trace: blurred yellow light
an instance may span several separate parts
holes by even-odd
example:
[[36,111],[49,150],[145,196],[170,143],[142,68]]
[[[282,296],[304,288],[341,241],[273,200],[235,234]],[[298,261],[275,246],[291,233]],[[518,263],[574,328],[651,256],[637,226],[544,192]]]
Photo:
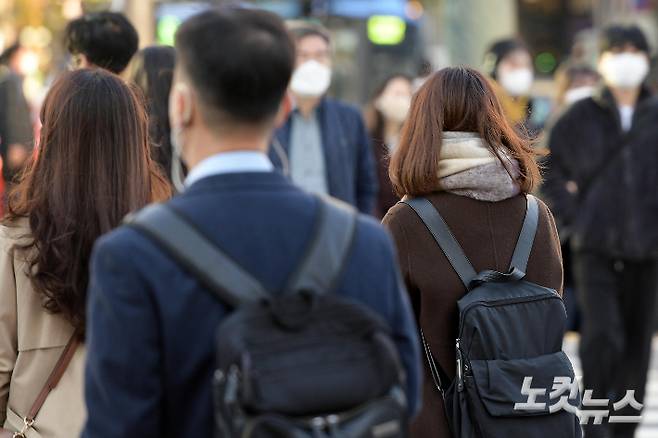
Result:
[[32,102],[38,99],[43,92],[44,88],[39,79],[33,76],[27,76],[23,83],[23,91],[28,101]]
[[79,17],[83,14],[83,10],[81,0],[65,0],[62,4],[62,16],[68,20],[72,20]]
[[28,26],[23,29],[20,34],[19,38],[22,46],[27,47],[45,48],[45,47],[49,46],[52,40],[52,34],[50,30],[43,26],[36,27]]
[[405,20],[397,16],[371,16],[367,22],[367,32],[369,40],[373,43],[379,45],[395,45],[399,44],[404,40],[406,32],[406,24]]
[[28,76],[33,74],[37,72],[39,68],[39,57],[34,51],[28,50],[24,50],[20,55],[18,63],[19,69],[22,74]]

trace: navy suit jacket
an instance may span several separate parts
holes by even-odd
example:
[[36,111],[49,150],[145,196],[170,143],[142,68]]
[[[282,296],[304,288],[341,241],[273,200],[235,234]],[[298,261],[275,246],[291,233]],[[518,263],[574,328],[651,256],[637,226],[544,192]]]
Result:
[[[86,438],[165,437],[209,437],[213,435],[211,384],[215,363],[214,337],[217,327],[227,314],[226,307],[152,242],[134,229],[123,226],[97,241],[92,257],[88,305],[88,356],[85,393],[89,417],[82,436]],[[277,172],[221,174],[201,179],[170,203],[238,263],[260,280],[268,290],[279,291],[302,257],[318,211],[318,200],[295,187]],[[402,284],[392,243],[386,232],[372,219],[362,216],[358,221],[356,239],[337,292],[367,305],[383,316],[391,326],[408,378],[406,390],[412,413],[418,409],[420,370],[419,344],[416,327],[406,292]]]
[[[321,132],[322,145],[324,153],[329,194],[354,206],[366,214],[373,214],[378,193],[378,181],[377,170],[369,137],[365,128],[361,114],[357,108],[329,98],[323,98],[316,110]],[[276,133],[276,138],[283,148],[287,156],[290,151],[290,139],[292,123],[292,116],[287,121]],[[269,155],[273,163],[277,168],[282,169],[283,165],[281,158],[272,148]]]

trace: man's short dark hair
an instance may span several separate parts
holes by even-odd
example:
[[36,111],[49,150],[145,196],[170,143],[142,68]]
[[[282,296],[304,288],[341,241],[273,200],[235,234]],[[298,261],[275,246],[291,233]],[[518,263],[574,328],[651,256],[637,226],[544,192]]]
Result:
[[628,26],[614,25],[605,29],[602,36],[600,46],[600,53],[617,49],[624,49],[628,44],[643,52],[649,54],[650,49],[646,37],[640,28],[634,25]]
[[89,62],[118,74],[124,70],[137,50],[139,41],[138,34],[134,27],[123,14],[111,12],[102,12],[89,14],[72,21],[67,25],[65,33],[65,44],[69,52],[74,55],[83,54]]
[[288,27],[296,42],[310,36],[316,36],[322,38],[327,44],[331,45],[331,39],[329,31],[323,26],[316,23],[304,21],[292,21]]
[[286,91],[295,63],[294,45],[282,20],[274,14],[260,10],[231,7],[221,7],[206,11],[191,18],[182,24],[176,35],[177,58],[198,94],[201,101],[211,113],[219,114],[233,122],[256,124],[267,122],[275,116]]

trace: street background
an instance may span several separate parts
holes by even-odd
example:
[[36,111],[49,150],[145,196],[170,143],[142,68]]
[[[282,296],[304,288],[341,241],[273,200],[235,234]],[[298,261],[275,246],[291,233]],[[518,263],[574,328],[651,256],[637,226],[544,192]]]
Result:
[[[642,413],[642,422],[636,433],[636,438],[653,438],[658,437],[658,342],[658,338],[654,338],[652,349],[652,361],[650,366],[646,392],[646,396],[644,409]],[[576,376],[582,378],[582,372],[579,358],[578,357],[578,346],[579,336],[575,333],[570,333],[565,337],[564,346],[564,350],[570,358],[573,364]]]
[[[288,19],[313,18],[325,24],[332,32],[335,43],[335,80],[331,91],[335,96],[360,104],[367,101],[376,85],[391,71],[402,72],[414,76],[449,65],[464,64],[486,69],[485,48],[497,39],[513,36],[520,37],[530,46],[539,80],[534,85],[534,94],[546,96],[549,103],[555,91],[552,78],[561,63],[568,59],[595,63],[597,51],[596,39],[601,28],[613,22],[634,22],[644,30],[653,46],[658,40],[658,3],[654,0],[304,0],[254,0],[244,1],[276,12]],[[177,27],[185,18],[211,4],[218,4],[224,1],[113,0],[0,0],[0,50],[18,40],[26,48],[20,67],[26,76],[25,89],[29,100],[36,105],[56,72],[66,68],[67,59],[61,38],[66,22],[86,12],[108,9],[122,11],[128,15],[139,31],[141,47],[155,43],[171,44]],[[543,109],[534,111],[550,112],[550,106]]]

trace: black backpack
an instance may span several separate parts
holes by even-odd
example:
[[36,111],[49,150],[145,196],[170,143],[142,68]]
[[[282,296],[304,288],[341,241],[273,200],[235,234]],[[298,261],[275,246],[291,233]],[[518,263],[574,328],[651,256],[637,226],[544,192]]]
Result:
[[352,208],[333,201],[321,199],[315,234],[307,246],[306,254],[283,291],[271,294],[253,277],[217,248],[180,214],[166,205],[149,206],[129,219],[128,223],[153,239],[222,302],[234,311],[219,325],[216,336],[217,368],[213,384],[216,437],[269,437],[314,438],[328,437],[395,438],[407,436],[407,405],[404,393],[404,373],[387,323],[373,311],[353,300],[342,298],[332,292],[340,278],[355,235],[357,215]]
[[[419,198],[402,200],[415,211],[427,227],[466,287],[468,293],[458,301],[459,317],[458,337],[455,342],[456,354],[456,376],[451,380],[433,355],[422,333],[422,341],[433,380],[444,401],[447,418],[455,438],[564,438],[581,437],[582,433],[576,411],[581,403],[577,383],[563,388],[563,392],[553,400],[550,396],[561,378],[575,383],[572,363],[562,350],[566,313],[562,299],[555,291],[524,280],[526,268],[536,233],[538,221],[538,203],[534,197],[528,195],[526,215],[508,273],[489,270],[477,273],[439,213],[427,199]],[[567,408],[553,412],[561,397]],[[534,389],[539,389],[532,398],[528,396]]]

